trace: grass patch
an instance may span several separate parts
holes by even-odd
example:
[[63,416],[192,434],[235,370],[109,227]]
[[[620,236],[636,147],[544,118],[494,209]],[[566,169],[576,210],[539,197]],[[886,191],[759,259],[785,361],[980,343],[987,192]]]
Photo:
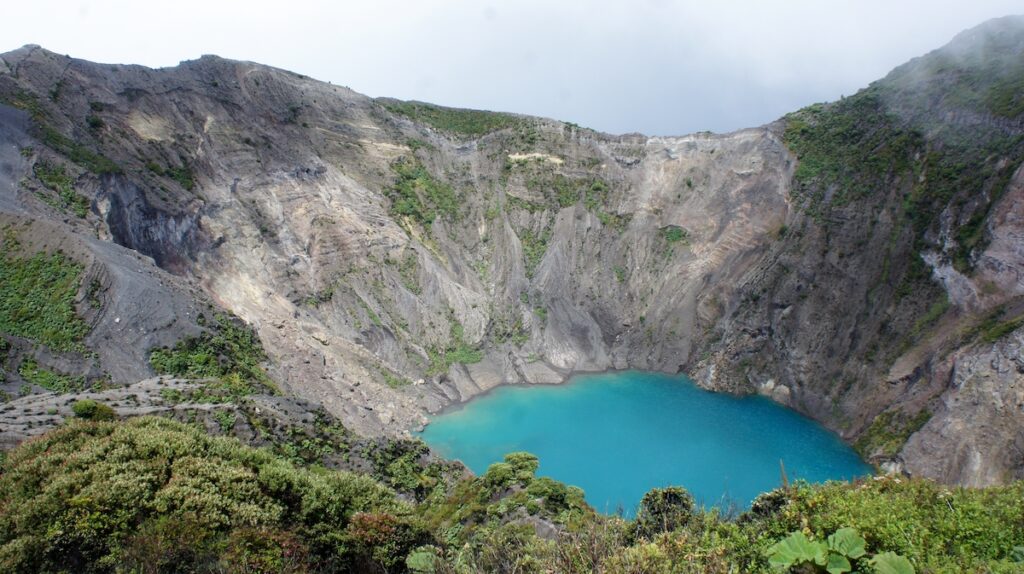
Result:
[[660,229],[659,232],[663,240],[670,244],[673,244],[681,242],[686,242],[688,239],[688,233],[684,228],[674,225],[670,225]]
[[34,359],[26,359],[19,366],[18,373],[27,382],[57,393],[69,393],[80,392],[85,389],[85,377],[60,374],[40,367]]
[[19,244],[9,235],[3,242],[4,253],[0,257],[0,332],[37,342],[59,351],[83,351],[81,342],[90,329],[76,312],[75,301],[81,282],[82,266],[59,252],[49,254],[41,252],[25,259],[14,254]]
[[415,251],[410,250],[401,260],[398,265],[398,270],[402,283],[409,291],[415,295],[421,294],[422,290],[419,281],[419,264],[418,257]]
[[236,319],[219,313],[215,318],[215,323],[208,332],[181,340],[171,348],[159,348],[151,350],[149,361],[155,372],[178,377],[196,379],[215,378],[221,380],[228,395],[242,395],[268,391],[278,393],[273,383],[261,367],[262,362],[266,360],[266,355],[258,338],[253,330]]
[[515,115],[486,111],[450,108],[418,102],[383,99],[377,99],[379,103],[390,112],[410,118],[414,121],[454,135],[477,137],[496,131],[521,125],[525,121]]
[[551,235],[550,229],[545,229],[539,235],[528,229],[521,232],[520,239],[523,250],[525,263],[525,269],[527,277],[532,278],[538,266],[542,260],[546,252]]
[[452,364],[470,364],[479,363],[483,358],[483,351],[464,342],[464,327],[452,317],[451,319],[450,340],[447,347],[439,350],[434,348],[428,349],[430,364],[427,374],[431,375],[442,374],[448,371]]
[[612,268],[618,283],[624,283],[626,279],[627,273],[625,268],[621,266],[616,266]]
[[992,344],[1024,325],[1024,316],[1020,316],[1011,318],[1006,318],[1006,311],[1005,307],[999,307],[988,315],[988,316],[972,329],[969,338],[977,337],[979,341],[985,344]]
[[46,146],[57,152],[62,154],[75,163],[80,165],[89,171],[97,175],[119,174],[123,173],[122,168],[111,160],[80,143],[64,135],[48,123],[47,114],[40,101],[33,95],[27,92],[22,91],[6,97],[5,101],[14,107],[27,111],[32,119],[39,138]]
[[386,384],[393,389],[399,389],[411,385],[412,383],[409,379],[398,376],[385,369],[380,369],[380,372]]
[[876,456],[890,458],[896,455],[912,434],[924,426],[932,415],[927,410],[923,410],[912,417],[898,411],[887,411],[877,416],[867,430],[861,436],[853,447],[865,458]]
[[451,186],[436,179],[430,174],[418,159],[403,157],[395,161],[391,166],[396,178],[392,186],[385,191],[391,202],[390,213],[395,216],[409,217],[427,229],[438,216],[454,221],[458,219],[459,211],[459,204],[457,196]]
[[40,162],[34,165],[34,173],[42,184],[57,193],[57,200],[54,201],[43,195],[42,200],[55,207],[72,211],[77,217],[84,218],[88,215],[90,202],[87,198],[74,190],[73,180],[63,166],[55,165],[44,162]]

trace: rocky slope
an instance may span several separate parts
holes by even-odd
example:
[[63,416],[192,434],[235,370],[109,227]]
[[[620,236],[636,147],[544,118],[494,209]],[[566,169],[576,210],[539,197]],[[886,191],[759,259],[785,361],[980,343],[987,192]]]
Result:
[[81,351],[59,354],[37,341],[7,334],[6,391],[22,389],[24,361],[121,386],[151,376],[148,352],[208,329],[202,320],[222,307],[253,325],[269,357],[268,372],[284,391],[321,405],[361,434],[396,433],[423,423],[424,416],[501,384],[562,382],[572,372],[625,367],[689,372],[703,387],[732,392],[762,392],[835,428],[876,462],[952,482],[990,485],[1024,473],[1024,416],[1020,364],[1021,247],[1024,140],[1024,19],[1010,18],[986,23],[841,102],[810,107],[759,129],[669,138],[606,135],[556,121],[371,98],[282,70],[209,56],[166,69],[89,63],[30,46],[0,56],[0,213],[20,256],[60,249],[86,268],[75,306],[91,327]]

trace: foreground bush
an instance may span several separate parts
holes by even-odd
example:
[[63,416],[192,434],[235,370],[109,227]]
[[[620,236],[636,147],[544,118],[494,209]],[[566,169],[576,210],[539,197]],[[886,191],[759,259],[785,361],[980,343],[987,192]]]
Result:
[[[76,421],[16,448],[0,465],[0,572],[401,572],[470,574],[480,572],[638,573],[857,572],[881,574],[977,572],[1007,573],[1024,571],[1024,483],[985,489],[950,488],[925,480],[878,478],[855,483],[801,484],[763,494],[747,512],[734,519],[698,507],[683,488],[652,489],[644,498],[634,521],[596,514],[585,502],[581,490],[535,474],[539,463],[530,453],[512,453],[481,476],[442,481],[417,493],[418,504],[399,501],[393,491],[368,476],[295,465],[270,451],[249,448],[234,439],[210,437],[195,427],[148,416],[123,422]],[[402,458],[403,477],[418,468],[412,456]]]
[[[401,541],[411,545],[419,544],[408,506],[397,501],[392,492],[365,476],[298,468],[267,452],[247,447],[232,439],[211,437],[194,428],[168,420],[146,417],[119,423],[78,421],[19,447],[7,457],[0,480],[0,572],[58,571],[112,571],[119,563],[164,564],[176,571],[200,570],[230,556],[244,560],[284,565],[288,560],[301,562],[294,569],[340,569],[368,558],[359,554],[365,540],[347,528],[359,512],[384,513],[403,530]],[[403,559],[408,549],[394,548]]]

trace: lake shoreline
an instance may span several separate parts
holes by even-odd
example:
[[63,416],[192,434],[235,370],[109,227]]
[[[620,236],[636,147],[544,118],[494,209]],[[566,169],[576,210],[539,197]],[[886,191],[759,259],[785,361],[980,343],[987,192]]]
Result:
[[[753,497],[778,485],[780,458],[791,478],[813,481],[848,480],[874,474],[874,469],[865,463],[838,434],[804,414],[758,394],[732,395],[701,388],[684,374],[629,370],[577,373],[559,385],[499,385],[439,413],[417,436],[444,457],[460,461],[478,475],[509,452],[524,450],[539,456],[544,473],[559,481],[582,486],[594,508],[631,507],[648,488],[679,484],[710,504],[749,504]],[[507,386],[512,392],[494,391]],[[578,389],[566,394],[567,387]]]

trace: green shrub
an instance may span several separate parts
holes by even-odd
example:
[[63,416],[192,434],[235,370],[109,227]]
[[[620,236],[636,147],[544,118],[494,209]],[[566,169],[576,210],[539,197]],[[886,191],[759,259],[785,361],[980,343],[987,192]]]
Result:
[[[346,528],[357,512],[387,513],[403,524],[410,508],[396,500],[392,492],[366,477],[342,472],[318,472],[297,468],[267,452],[243,446],[235,439],[208,437],[201,430],[164,419],[144,417],[122,423],[76,421],[16,448],[4,463],[0,487],[0,570],[11,572],[55,571],[110,572],[129,557],[137,563],[169,549],[169,553],[189,562],[175,564],[176,571],[192,571],[210,560],[209,552],[236,555],[244,550],[245,528],[280,533],[280,545],[271,538],[266,544],[288,547],[292,540],[309,546],[309,561],[302,567],[348,570],[360,559],[360,550],[344,542],[352,537]],[[196,550],[175,534],[183,525]],[[377,556],[393,562],[404,559],[404,552],[398,556]]]
[[48,114],[42,103],[34,94],[24,91],[20,91],[12,94],[5,94],[3,100],[13,106],[27,111],[30,115],[34,125],[34,134],[48,147],[87,169],[97,175],[119,174],[124,171],[115,163],[101,154],[94,151],[87,146],[66,136],[51,125],[48,120]]
[[661,237],[667,242],[671,244],[684,241],[688,238],[688,232],[680,226],[670,225],[660,229]]
[[636,519],[636,532],[639,537],[652,539],[657,533],[670,532],[688,523],[695,511],[695,501],[691,494],[681,487],[670,486],[665,488],[655,488],[645,493],[641,500]]
[[80,418],[96,421],[110,421],[118,419],[116,413],[110,406],[91,399],[82,399],[73,403],[72,408],[73,413]]
[[874,419],[869,427],[854,444],[854,448],[864,457],[876,457],[891,458],[897,454],[912,434],[924,426],[931,417],[931,413],[926,410],[922,410],[913,417],[901,411],[888,411],[880,414]]

